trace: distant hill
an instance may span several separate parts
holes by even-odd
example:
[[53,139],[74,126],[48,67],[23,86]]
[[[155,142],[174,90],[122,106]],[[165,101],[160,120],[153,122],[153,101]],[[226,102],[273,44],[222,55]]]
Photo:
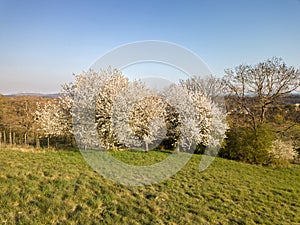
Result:
[[282,104],[293,104],[300,103],[300,94],[298,93],[293,93],[291,94],[286,96],[282,98],[283,99],[279,102]]
[[[5,95],[3,96],[9,97],[28,96],[38,97],[53,98],[57,98],[61,95],[58,93],[47,94],[37,93],[17,93],[15,94],[11,94]],[[300,94],[298,93],[292,93],[281,98],[281,100],[276,104],[295,104],[300,103]],[[148,87],[154,88],[158,90],[162,90],[162,89],[170,84],[166,82],[154,87],[154,85],[152,85],[151,80],[146,80],[146,79],[142,81],[144,81]]]
[[57,98],[61,95],[59,93],[49,94],[33,93],[18,93],[14,94],[5,95],[3,96],[10,97],[26,96],[42,97],[49,98]]

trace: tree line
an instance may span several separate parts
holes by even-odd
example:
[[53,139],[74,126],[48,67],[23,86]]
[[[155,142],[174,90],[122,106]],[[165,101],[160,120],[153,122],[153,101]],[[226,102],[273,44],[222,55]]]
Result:
[[[54,147],[58,147],[58,143],[62,146],[70,146],[64,141],[72,138],[66,133],[59,133],[58,126],[61,127],[54,118],[58,119],[58,115],[52,114],[58,105],[59,99],[55,98],[32,96],[8,96],[0,95],[0,147],[10,146],[8,147],[17,146],[33,146],[37,148],[44,147],[50,148],[50,139]],[[52,137],[56,140],[51,140]]]
[[[102,147],[106,149],[118,149],[127,146],[142,147],[148,152],[152,147],[183,150],[192,149],[201,153],[205,153],[205,147],[216,142],[217,138],[225,139],[217,148],[221,148],[219,155],[226,158],[260,164],[285,164],[296,156],[300,148],[300,111],[296,93],[299,92],[299,70],[291,66],[287,66],[281,59],[275,57],[254,65],[240,65],[233,69],[226,70],[223,78],[217,78],[211,75],[207,77],[193,76],[169,87],[159,95],[152,92],[142,83],[138,81],[131,82],[117,69],[109,68],[98,71],[84,71],[78,75],[74,75],[74,82],[63,85],[59,98],[49,98],[29,96],[17,97],[0,96],[0,146],[28,145],[37,147],[73,148],[77,146],[81,148]],[[226,105],[226,118],[221,117],[225,114],[219,106],[223,101]],[[226,123],[214,123],[226,120]],[[101,147],[97,141],[101,139]],[[286,103],[289,99],[293,103]],[[86,125],[81,122],[91,123]]]

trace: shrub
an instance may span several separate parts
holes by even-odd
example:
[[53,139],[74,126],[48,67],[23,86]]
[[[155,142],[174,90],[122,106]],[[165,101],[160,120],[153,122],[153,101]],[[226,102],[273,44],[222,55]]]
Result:
[[269,150],[275,138],[273,133],[270,128],[266,125],[262,125],[254,129],[247,127],[234,127],[230,129],[227,133],[227,137],[225,141],[225,146],[220,152],[220,156],[226,158],[245,162],[255,164],[268,165],[270,157]]
[[286,142],[284,142],[280,140],[276,140],[274,141],[273,141],[272,145],[269,151],[270,155],[270,165],[274,166],[275,167],[285,166],[289,166],[290,162],[296,159],[298,155],[298,152],[294,149],[292,145]]

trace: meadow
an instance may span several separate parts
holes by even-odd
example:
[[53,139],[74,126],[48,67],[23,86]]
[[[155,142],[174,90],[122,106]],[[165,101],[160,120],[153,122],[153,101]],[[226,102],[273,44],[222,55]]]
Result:
[[[208,169],[200,173],[197,169],[202,155],[194,155],[185,167],[180,170],[176,175],[154,185],[136,187],[117,184],[99,175],[86,163],[79,152],[73,151],[60,151],[26,152],[8,149],[0,149],[0,224],[273,224],[300,224],[300,165],[293,165],[289,168],[272,168],[246,164],[217,157]],[[152,151],[147,154],[142,152],[125,151],[111,153],[117,158],[131,164],[140,165],[155,163],[165,158],[169,153]]]

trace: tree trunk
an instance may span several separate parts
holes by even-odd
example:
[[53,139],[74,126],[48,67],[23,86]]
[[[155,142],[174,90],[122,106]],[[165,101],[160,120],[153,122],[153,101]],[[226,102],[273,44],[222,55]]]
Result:
[[146,140],[145,143],[146,153],[150,152],[149,151],[148,142]]
[[16,134],[17,133],[13,132],[13,144],[15,147],[16,143]]
[[264,123],[265,119],[266,108],[265,107],[267,106],[264,105],[262,106],[261,107],[261,111],[260,122],[261,124]]
[[36,135],[36,148],[39,149],[40,147],[40,140],[38,135]]
[[24,135],[24,144],[26,147],[27,143],[27,131]]
[[178,154],[180,151],[179,144],[177,144],[175,149],[175,153]]
[[50,146],[50,137],[48,135],[47,140],[47,147],[49,150]]
[[72,148],[75,148],[77,145],[75,138],[71,137]]
[[3,134],[3,143],[5,146],[7,142],[6,141],[6,133],[4,129]]
[[2,145],[2,131],[0,131],[0,148]]
[[12,146],[12,132],[10,127],[9,134],[9,145]]

